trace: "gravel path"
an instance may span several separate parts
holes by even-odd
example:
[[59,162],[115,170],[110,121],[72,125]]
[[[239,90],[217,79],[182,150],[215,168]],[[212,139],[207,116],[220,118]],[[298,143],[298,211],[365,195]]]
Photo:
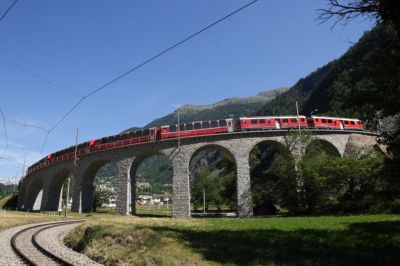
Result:
[[51,228],[42,232],[38,235],[36,239],[39,245],[40,245],[44,248],[50,252],[75,265],[102,265],[95,262],[86,256],[80,253],[76,252],[69,248],[64,245],[62,241],[65,236],[68,232],[80,224],[70,224],[68,225],[64,225]]
[[[72,264],[79,265],[102,265],[93,261],[84,255],[76,252],[63,245],[62,238],[72,229],[79,224],[74,224],[70,225],[66,225],[53,228],[44,231],[37,236],[38,243],[47,249],[51,252],[61,257],[71,261]],[[33,226],[34,225],[47,224],[50,222],[42,222],[44,223],[30,224],[16,227],[5,230],[0,232],[0,266],[13,266],[26,265],[15,253],[10,245],[11,239],[16,233],[23,229]]]
[[[0,232],[0,265],[25,265],[23,261],[16,255],[12,248],[10,244],[12,238],[14,234],[21,230],[29,227],[33,224],[29,224],[8,229]],[[40,224],[45,224],[49,222],[45,222],[43,223],[37,223]]]

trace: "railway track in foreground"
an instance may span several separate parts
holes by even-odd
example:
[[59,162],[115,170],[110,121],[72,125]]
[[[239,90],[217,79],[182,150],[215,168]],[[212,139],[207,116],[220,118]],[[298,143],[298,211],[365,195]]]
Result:
[[47,230],[56,227],[60,226],[73,224],[77,223],[81,223],[84,221],[66,221],[64,222],[56,222],[37,225],[32,226],[21,230],[14,234],[10,241],[11,246],[14,251],[26,264],[31,265],[75,265],[68,261],[49,251],[42,245],[37,241],[38,235]]

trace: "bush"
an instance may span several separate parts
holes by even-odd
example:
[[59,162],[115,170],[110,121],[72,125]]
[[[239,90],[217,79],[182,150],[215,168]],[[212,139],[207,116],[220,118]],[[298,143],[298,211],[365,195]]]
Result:
[[400,199],[396,199],[391,203],[390,210],[393,213],[400,214]]

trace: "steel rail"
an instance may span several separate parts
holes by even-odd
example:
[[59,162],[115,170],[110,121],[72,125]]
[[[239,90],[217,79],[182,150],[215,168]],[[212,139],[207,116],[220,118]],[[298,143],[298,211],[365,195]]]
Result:
[[35,232],[30,240],[37,249],[37,251],[43,254],[61,265],[72,266],[74,265],[49,251],[39,244],[36,239],[39,234],[44,231],[54,227],[71,224],[78,223],[82,223],[84,220],[75,220],[73,221],[67,221],[52,223],[42,224],[28,227],[19,231],[13,235],[10,242],[11,246],[15,253],[29,265],[40,266],[30,258],[30,256],[24,253],[18,246],[16,242],[17,238],[23,233],[30,230],[37,228],[44,227]]

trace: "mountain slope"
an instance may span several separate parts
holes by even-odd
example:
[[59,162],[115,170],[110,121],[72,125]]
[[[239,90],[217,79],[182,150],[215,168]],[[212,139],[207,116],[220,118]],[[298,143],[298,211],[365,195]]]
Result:
[[[185,105],[180,108],[180,118],[182,122],[196,121],[201,120],[212,120],[230,117],[231,114],[235,117],[249,115],[253,113],[264,105],[265,103],[270,101],[288,89],[286,87],[263,92],[262,92],[255,96],[244,98],[237,97],[229,98],[213,104],[200,106],[192,105]],[[145,126],[145,128],[149,127],[172,124],[177,122],[177,109],[176,111],[163,117],[154,120]]]
[[[366,90],[371,94],[371,90],[377,89],[376,77],[385,74],[380,72],[388,62],[383,62],[391,56],[386,52],[387,44],[395,39],[395,32],[389,27],[383,25],[379,25],[372,30],[368,32],[340,58],[332,61],[324,66],[316,70],[306,77],[301,79],[292,87],[287,91],[266,104],[256,114],[260,115],[295,114],[295,101],[298,101],[300,112],[303,114],[308,115],[317,108],[318,114],[322,114],[338,116],[356,116],[366,120],[371,113],[377,111],[366,105],[360,106],[355,103],[367,95]],[[386,95],[380,95],[384,98]]]

